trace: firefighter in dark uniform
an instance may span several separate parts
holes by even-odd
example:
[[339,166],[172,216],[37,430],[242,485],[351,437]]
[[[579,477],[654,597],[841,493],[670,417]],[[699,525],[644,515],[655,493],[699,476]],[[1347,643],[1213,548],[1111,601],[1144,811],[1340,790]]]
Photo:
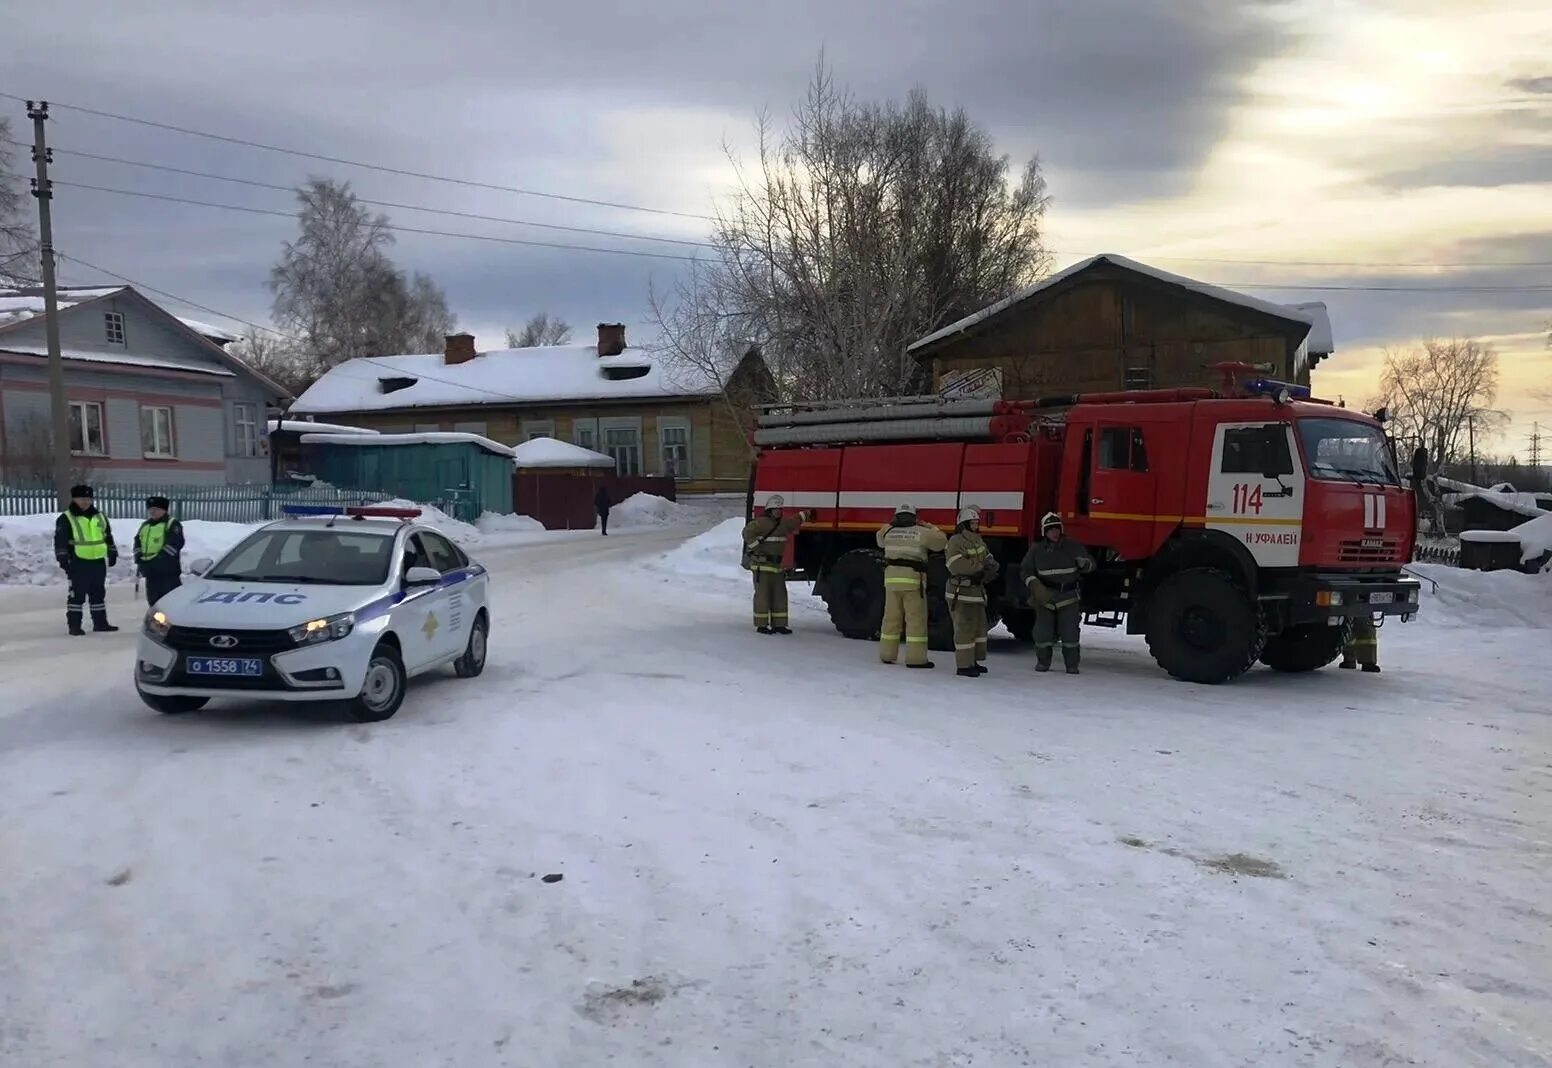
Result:
[[1347,637],[1344,643],[1342,657],[1339,667],[1345,669],[1353,669],[1360,666],[1365,673],[1380,673],[1381,669],[1377,662],[1377,629],[1369,616],[1360,616],[1351,620]]
[[166,497],[154,496],[147,499],[148,518],[140,527],[135,539],[135,561],[140,575],[145,579],[147,605],[153,606],[164,596],[181,585],[181,555],[185,545],[184,533],[180,522],[169,514],[170,502]]
[[1034,634],[1037,656],[1036,670],[1042,672],[1050,670],[1054,647],[1061,647],[1067,674],[1079,674],[1081,609],[1080,594],[1080,575],[1094,570],[1094,562],[1081,544],[1066,538],[1060,517],[1052,511],[1041,520],[1041,538],[1032,544],[1021,565],[1021,575],[1036,611]]
[[83,605],[89,610],[94,632],[113,632],[119,629],[108,622],[105,602],[107,570],[117,564],[118,554],[109,520],[95,507],[93,489],[88,485],[74,485],[71,490],[71,503],[56,521],[55,552],[57,561],[69,579],[69,591],[67,595],[67,622],[70,635],[83,635]]

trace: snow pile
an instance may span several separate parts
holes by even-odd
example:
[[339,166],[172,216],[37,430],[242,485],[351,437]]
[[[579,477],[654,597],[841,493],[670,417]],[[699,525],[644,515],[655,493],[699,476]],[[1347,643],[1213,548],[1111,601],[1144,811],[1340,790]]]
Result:
[[619,529],[665,527],[688,519],[687,510],[684,506],[661,497],[643,492],[635,494],[611,508],[610,515],[610,525]]
[[740,542],[745,520],[739,517],[727,519],[665,554],[652,565],[655,569],[676,574],[746,581],[746,574],[740,566],[741,553]]
[[529,516],[491,513],[487,512],[481,516],[476,525],[479,536],[486,540],[521,537],[529,535],[546,533],[543,523]]
[[614,468],[616,463],[613,457],[570,443],[547,437],[533,438],[515,447],[513,451],[514,465],[519,468],[568,468],[585,467]]
[[[14,517],[0,517],[0,584],[47,585],[61,583],[65,580],[55,560],[53,540],[57,514],[51,513]],[[182,522],[187,544],[182,557],[186,573],[193,561],[203,558],[216,559],[224,555],[258,525],[190,520]],[[138,517],[111,517],[120,557],[118,566],[110,572],[110,582],[133,582],[136,573],[133,563],[133,540],[140,521]]]
[[1552,514],[1544,514],[1539,517],[1517,526],[1509,533],[1514,534],[1522,547],[1522,563],[1529,563],[1552,551]]
[[1552,578],[1509,570],[1483,572],[1436,564],[1413,563],[1407,569],[1423,579],[1423,606],[1418,620],[1449,626],[1467,626],[1479,628],[1523,628],[1552,629]]

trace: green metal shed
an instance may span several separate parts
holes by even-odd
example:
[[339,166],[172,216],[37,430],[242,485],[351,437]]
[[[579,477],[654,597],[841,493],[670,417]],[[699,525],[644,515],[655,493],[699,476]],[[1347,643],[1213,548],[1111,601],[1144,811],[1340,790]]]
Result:
[[432,433],[361,435],[335,434],[304,434],[300,441],[311,472],[320,479],[342,489],[382,492],[424,504],[432,504],[458,519],[473,523],[484,511],[510,515],[513,510],[513,450],[478,434]]

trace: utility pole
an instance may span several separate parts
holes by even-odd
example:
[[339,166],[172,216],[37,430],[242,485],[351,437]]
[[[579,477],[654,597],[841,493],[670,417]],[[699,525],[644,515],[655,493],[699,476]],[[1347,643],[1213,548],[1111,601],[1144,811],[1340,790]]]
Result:
[[1468,414],[1468,438],[1469,448],[1470,482],[1474,485],[1478,484],[1478,472],[1474,433],[1474,411]]
[[52,162],[51,151],[47,148],[45,124],[48,117],[47,101],[35,102],[28,100],[27,113],[34,123],[33,159],[36,165],[36,176],[32,184],[32,195],[38,200],[40,240],[45,309],[45,323],[51,405],[53,472],[59,506],[63,509],[67,505],[69,497],[71,460],[68,404],[66,398],[58,321],[57,289],[51,219],[52,186],[48,174],[48,165]]
[[1533,430],[1528,437],[1529,449],[1529,462],[1532,467],[1539,469],[1541,465],[1541,448],[1542,438],[1539,421],[1533,424]]

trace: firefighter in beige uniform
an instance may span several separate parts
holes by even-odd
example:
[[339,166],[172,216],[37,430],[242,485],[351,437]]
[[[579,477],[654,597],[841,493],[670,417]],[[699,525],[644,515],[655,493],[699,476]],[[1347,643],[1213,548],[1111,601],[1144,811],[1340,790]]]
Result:
[[783,563],[786,541],[790,534],[811,517],[811,512],[801,511],[793,516],[782,518],[784,499],[779,495],[772,495],[765,503],[763,514],[749,521],[744,528],[742,535],[745,565],[752,573],[754,582],[753,605],[754,624],[760,634],[792,634],[788,625],[789,609]]
[[975,677],[986,673],[987,637],[986,585],[997,577],[1000,567],[979,534],[980,511],[972,506],[960,510],[955,533],[947,542],[946,561],[948,573],[947,600],[953,622],[957,675]]
[[1347,637],[1344,642],[1340,667],[1344,669],[1353,669],[1360,666],[1365,673],[1379,673],[1381,669],[1377,661],[1378,634],[1372,618],[1367,616],[1359,616],[1351,620]]
[[902,503],[890,524],[877,530],[876,543],[883,552],[885,596],[884,611],[880,634],[880,657],[883,663],[895,663],[903,633],[906,648],[905,661],[909,668],[933,668],[928,656],[928,614],[926,584],[929,554],[946,550],[947,539],[941,530],[931,524],[918,523],[915,506]]

